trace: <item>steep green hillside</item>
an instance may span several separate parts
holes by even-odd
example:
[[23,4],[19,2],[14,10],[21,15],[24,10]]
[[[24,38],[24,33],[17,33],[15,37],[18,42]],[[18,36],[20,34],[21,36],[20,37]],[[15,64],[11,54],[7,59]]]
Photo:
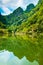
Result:
[[[32,9],[34,10],[30,12],[30,14],[34,12],[34,14],[27,18],[25,22],[22,22],[22,24],[16,27],[16,32],[26,32],[28,34],[32,35],[32,33],[36,36],[38,34],[43,35],[43,1],[37,5],[36,8]],[[28,14],[29,16],[29,13]]]
[[[21,7],[17,8],[14,12],[9,15],[5,16],[0,16],[0,22],[1,20],[3,24],[3,20],[4,22],[7,26],[7,27],[11,27],[9,26],[13,25],[13,27],[18,26],[23,22],[21,21],[25,21],[31,14],[32,16],[32,13],[28,14],[28,12],[30,12],[34,7],[34,6],[35,5],[32,4],[28,5],[28,6],[26,10],[27,11],[23,11],[23,9]],[[4,17],[4,21],[3,19]],[[33,5],[33,6],[32,6],[32,5]]]
[[[36,7],[33,4],[30,4],[26,10],[22,12],[22,14],[16,16],[16,13],[14,17],[14,11],[13,14],[11,14],[10,16],[8,16],[8,18],[10,17],[10,19],[8,19],[10,21],[11,24],[10,24],[10,26],[8,27],[8,29],[13,30],[16,32],[19,26],[22,25],[23,22],[25,23],[25,21],[27,21],[28,18],[31,17],[31,15],[33,15],[34,14],[34,10],[33,9]],[[33,6],[30,5],[33,5]],[[19,8],[21,8],[19,7]],[[29,8],[31,8],[29,9]],[[34,7],[33,6],[34,6]],[[30,11],[31,11],[31,12]],[[11,23],[12,22],[12,23]]]
[[1,15],[1,12],[0,15],[0,28],[6,28],[7,24],[6,26],[7,23],[5,18],[3,18],[5,17]]

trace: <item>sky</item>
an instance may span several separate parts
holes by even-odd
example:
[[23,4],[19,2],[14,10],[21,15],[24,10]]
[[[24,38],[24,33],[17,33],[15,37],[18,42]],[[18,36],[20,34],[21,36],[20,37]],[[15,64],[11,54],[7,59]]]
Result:
[[25,10],[27,5],[30,5],[28,4],[33,3],[35,6],[38,2],[38,0],[0,0],[0,11],[2,15],[7,15],[11,13],[16,9],[19,7],[23,8],[23,10]]

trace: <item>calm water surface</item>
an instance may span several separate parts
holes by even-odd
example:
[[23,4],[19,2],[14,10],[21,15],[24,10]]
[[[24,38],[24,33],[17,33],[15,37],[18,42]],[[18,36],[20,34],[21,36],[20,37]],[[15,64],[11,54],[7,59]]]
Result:
[[[39,38],[29,38],[31,37],[24,35],[26,36],[15,36],[11,37],[13,36],[9,37],[11,36],[7,37],[2,36],[4,37],[0,37],[0,59],[0,65],[43,65],[43,39],[42,41],[43,37]],[[1,50],[5,50],[3,49],[7,50],[9,51],[1,51]]]
[[5,51],[0,51],[0,65],[39,65],[37,61],[34,60],[33,62],[28,61],[25,56],[21,59],[20,59],[11,52],[7,51],[3,50]]

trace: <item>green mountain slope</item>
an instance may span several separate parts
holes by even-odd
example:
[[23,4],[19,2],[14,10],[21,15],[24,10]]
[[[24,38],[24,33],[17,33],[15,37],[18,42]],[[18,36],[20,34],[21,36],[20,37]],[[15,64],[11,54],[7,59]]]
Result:
[[[25,19],[27,19],[28,18],[28,14],[27,11],[29,12],[30,11],[30,9],[32,10],[32,6],[30,5],[28,6],[28,8],[26,9],[26,11],[23,11],[23,9],[20,7],[16,9],[14,12],[7,16],[2,16],[2,20],[1,21],[3,22],[3,18],[4,18],[4,21],[7,26],[11,26],[13,24],[14,26],[17,25],[17,26],[20,25],[22,23],[22,21],[25,21]],[[29,7],[31,8],[29,9]],[[1,18],[1,15],[0,18]],[[34,5],[33,6],[34,6]],[[34,8],[34,7],[33,8]],[[30,15],[29,15],[30,16]]]
[[[28,17],[26,21],[25,22],[21,22],[23,23],[19,26],[17,26],[18,30],[17,28],[17,32],[24,32],[28,34],[32,35],[32,33],[36,36],[38,34],[43,35],[43,1],[41,2],[35,7],[33,11],[29,12],[32,13],[30,12],[34,12],[34,14],[32,16]],[[29,14],[29,13],[28,13],[28,14]]]
[[5,18],[3,18],[5,17],[1,15],[1,12],[0,15],[0,28],[6,28],[7,24],[6,26],[7,23]]
[[[32,4],[29,5],[28,8],[25,11],[22,11],[22,14],[21,11],[19,11],[21,8],[20,7],[18,8],[19,10],[18,10],[21,14],[20,15],[17,15],[17,13],[13,12],[10,16],[7,16],[8,18],[11,18],[7,20],[10,22],[8,24],[10,24],[9,28],[7,29],[14,30],[14,31],[17,31],[18,28],[22,23],[25,22],[30,16],[34,14],[34,11],[33,10],[35,6]],[[33,5],[33,6],[30,5]],[[14,10],[17,11],[17,10]],[[29,9],[29,8],[31,8]],[[30,12],[30,11],[32,11]],[[34,7],[33,6],[34,6]],[[20,8],[20,9],[19,9]],[[15,14],[15,15],[14,14]],[[17,16],[16,15],[17,15]],[[11,22],[12,22],[12,23]],[[11,23],[11,24],[10,24]]]

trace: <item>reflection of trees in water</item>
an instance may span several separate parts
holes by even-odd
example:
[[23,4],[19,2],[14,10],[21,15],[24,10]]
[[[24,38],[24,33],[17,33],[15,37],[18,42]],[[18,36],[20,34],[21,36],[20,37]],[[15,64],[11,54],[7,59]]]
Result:
[[[39,65],[43,65],[43,62],[42,62],[43,61],[43,47],[42,47],[43,44],[42,44],[43,42],[41,42],[41,39],[39,43],[39,39],[36,41],[31,40],[31,38],[28,37],[28,38],[24,39],[25,37],[21,37],[21,36],[14,36],[14,37],[10,37],[10,38],[8,37],[8,38],[0,38],[0,41],[1,43],[0,43],[0,51],[1,49],[5,49],[13,52],[15,55],[18,56],[19,58],[21,58],[23,57],[26,56],[28,60],[30,60],[32,63],[34,60],[37,60],[39,62]],[[41,42],[41,43],[40,42]]]

